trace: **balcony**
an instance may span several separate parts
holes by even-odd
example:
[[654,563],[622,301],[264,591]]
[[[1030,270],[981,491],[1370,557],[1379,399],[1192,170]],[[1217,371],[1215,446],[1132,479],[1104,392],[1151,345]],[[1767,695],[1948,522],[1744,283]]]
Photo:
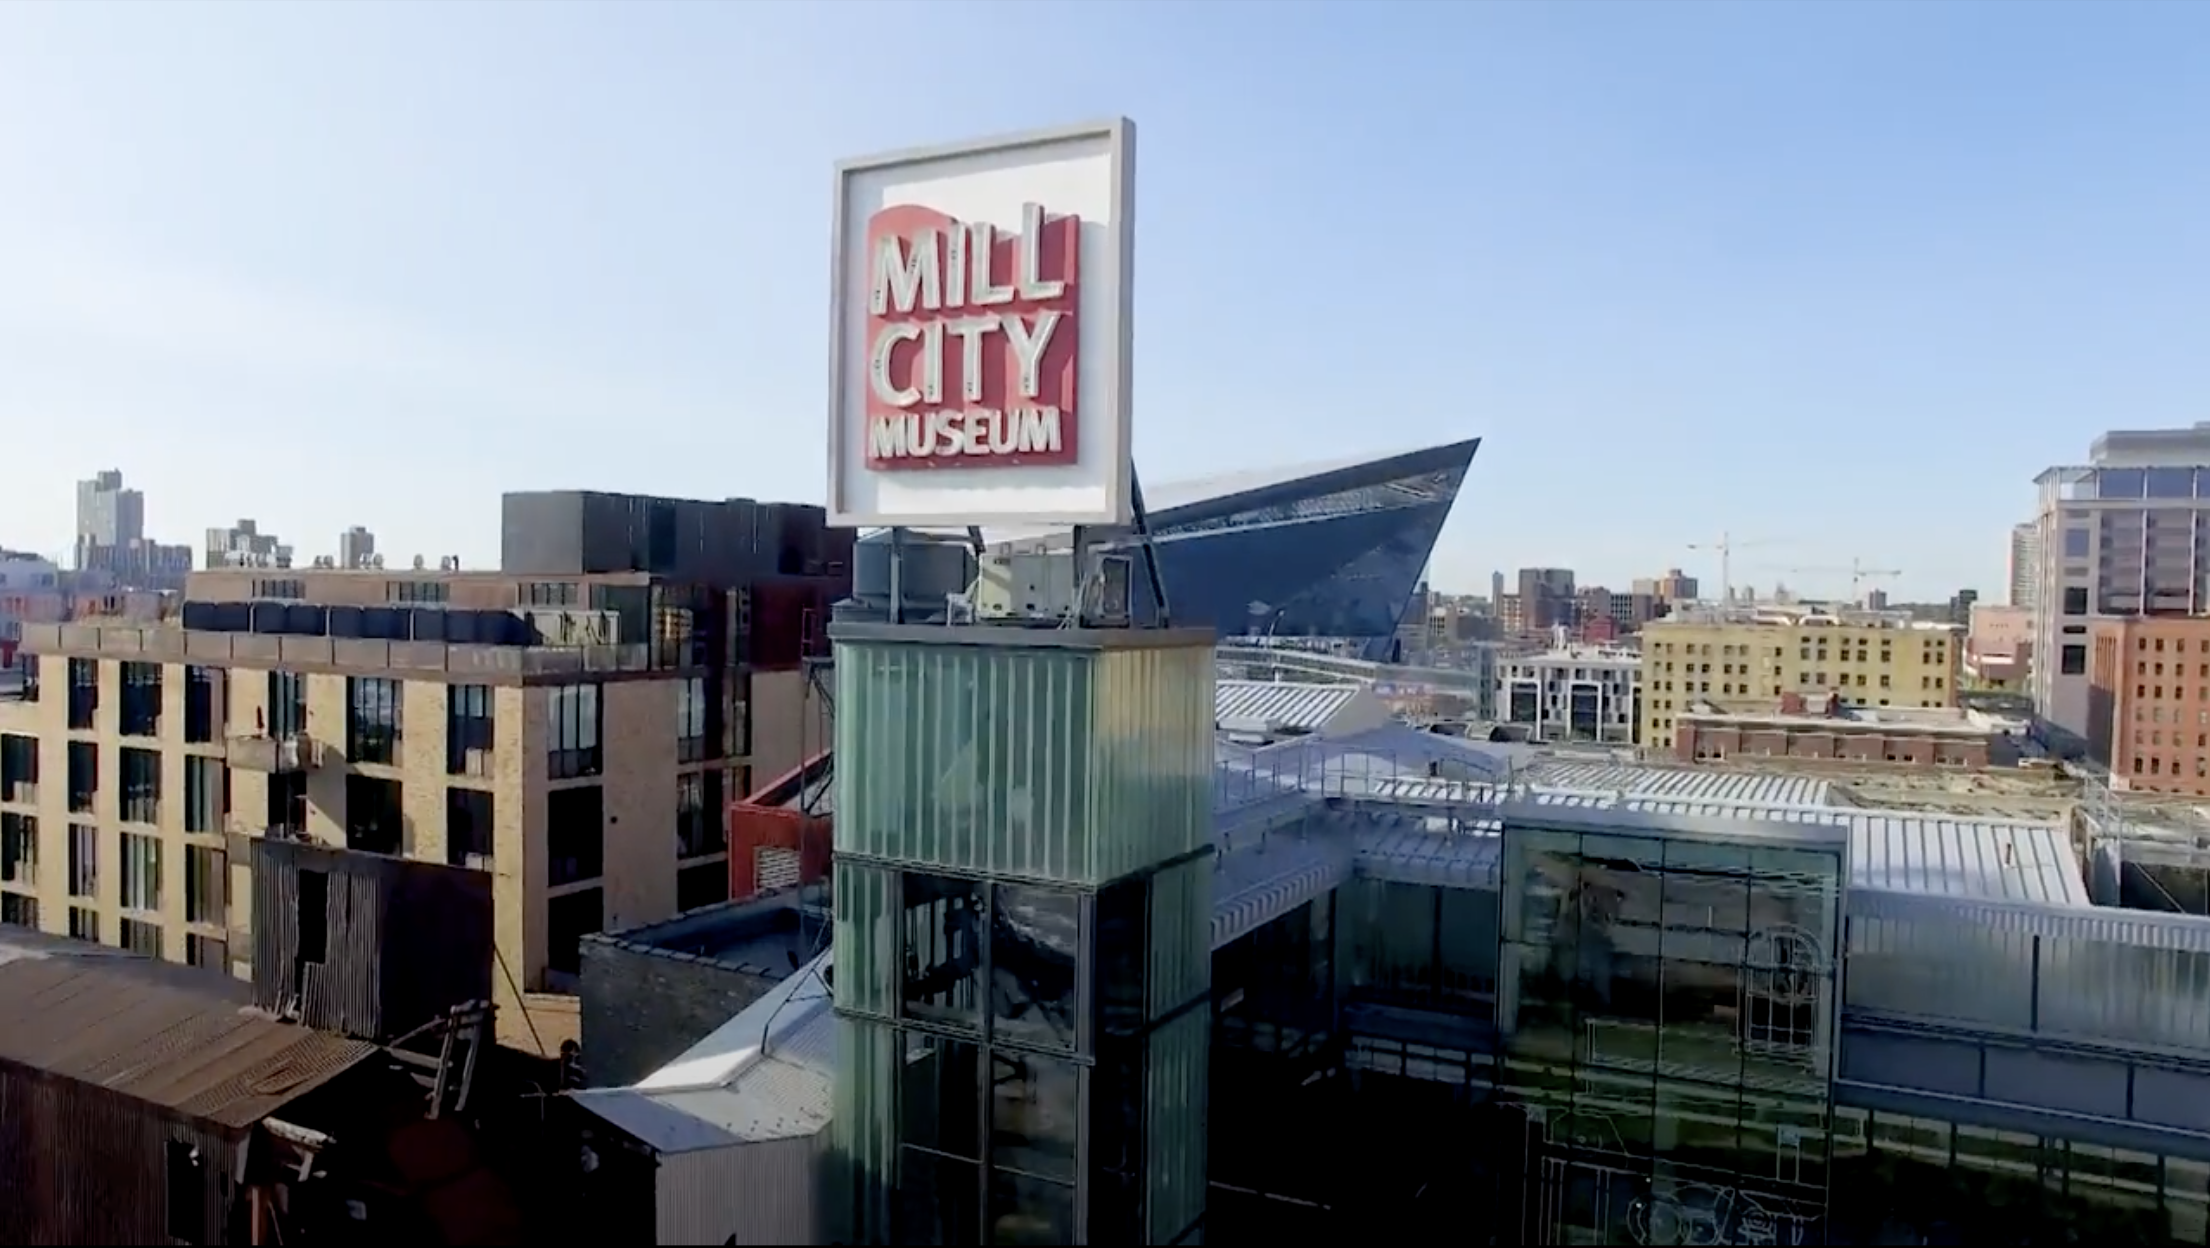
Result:
[[236,769],[273,775],[308,772],[320,766],[322,759],[322,746],[304,733],[234,736],[227,739],[227,755],[230,766]]

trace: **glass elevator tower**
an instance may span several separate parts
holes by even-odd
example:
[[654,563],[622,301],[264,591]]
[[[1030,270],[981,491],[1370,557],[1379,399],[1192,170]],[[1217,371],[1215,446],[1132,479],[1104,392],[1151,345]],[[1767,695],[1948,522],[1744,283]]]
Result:
[[831,1226],[844,1243],[1164,1244],[1198,1242],[1204,1217],[1212,898],[1213,634],[1204,630],[1060,629],[855,623],[836,625],[835,998],[840,1046],[832,1145]]

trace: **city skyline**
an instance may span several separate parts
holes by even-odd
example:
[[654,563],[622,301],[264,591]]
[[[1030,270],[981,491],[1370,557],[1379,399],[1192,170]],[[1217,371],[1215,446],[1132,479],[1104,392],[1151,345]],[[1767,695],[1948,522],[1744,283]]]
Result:
[[[1776,564],[1901,567],[1900,599],[2000,584],[2007,531],[2032,509],[2031,476],[2106,428],[2185,424],[2202,379],[2187,326],[2210,271],[2189,214],[2206,192],[2182,119],[2204,114],[2206,85],[2178,61],[2209,14],[2160,7],[1716,6],[1684,11],[1501,5],[1284,9],[1257,61],[1232,11],[1056,5],[1013,30],[975,21],[976,55],[1018,60],[1030,41],[1064,52],[1048,92],[933,95],[886,109],[839,74],[856,8],[583,5],[503,11],[166,6],[119,30],[78,6],[11,5],[0,19],[0,114],[42,121],[0,133],[0,176],[22,191],[0,207],[0,425],[16,431],[0,527],[16,545],[65,547],[69,485],[96,462],[119,466],[148,494],[152,530],[193,533],[247,506],[279,533],[323,535],[367,522],[386,550],[489,558],[502,489],[585,487],[696,497],[821,497],[827,197],[834,159],[908,143],[1125,112],[1144,126],[1135,453],[1155,478],[1483,437],[1488,448],[1435,555],[1438,584],[1476,587],[1490,570],[1564,561],[1609,584],[1676,566],[1715,583],[1716,560],[1685,549],[1727,533],[1787,543]],[[962,18],[956,9],[864,9],[874,37],[915,44]],[[1322,283],[1389,315],[1282,316]],[[1422,205],[1447,205],[1449,248],[1432,231],[1375,227]],[[470,69],[520,41],[532,49],[491,92]],[[1345,366],[1291,375],[1274,361],[1318,358]],[[423,89],[391,108],[387,84],[402,74]],[[1352,89],[1314,96],[1315,76]]]

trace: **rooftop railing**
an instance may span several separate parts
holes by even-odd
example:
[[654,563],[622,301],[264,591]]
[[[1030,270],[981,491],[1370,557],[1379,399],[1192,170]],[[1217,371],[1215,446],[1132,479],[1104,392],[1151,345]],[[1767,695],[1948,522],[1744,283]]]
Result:
[[455,679],[651,671],[649,647],[644,645],[516,646],[187,630],[174,625],[139,626],[67,625],[25,625],[22,647],[28,653],[261,668],[326,667],[367,672],[403,674],[410,672]]

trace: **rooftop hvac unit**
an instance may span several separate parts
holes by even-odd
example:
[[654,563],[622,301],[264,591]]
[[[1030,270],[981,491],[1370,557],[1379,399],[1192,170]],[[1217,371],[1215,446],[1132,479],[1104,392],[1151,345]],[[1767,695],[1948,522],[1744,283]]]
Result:
[[1100,556],[1092,563],[1090,576],[1078,586],[1074,558],[1070,551],[1041,553],[990,553],[983,558],[971,605],[977,620],[1011,623],[1061,623],[1079,617],[1082,623],[1100,626],[1123,626],[1131,622],[1132,558],[1117,553]]

